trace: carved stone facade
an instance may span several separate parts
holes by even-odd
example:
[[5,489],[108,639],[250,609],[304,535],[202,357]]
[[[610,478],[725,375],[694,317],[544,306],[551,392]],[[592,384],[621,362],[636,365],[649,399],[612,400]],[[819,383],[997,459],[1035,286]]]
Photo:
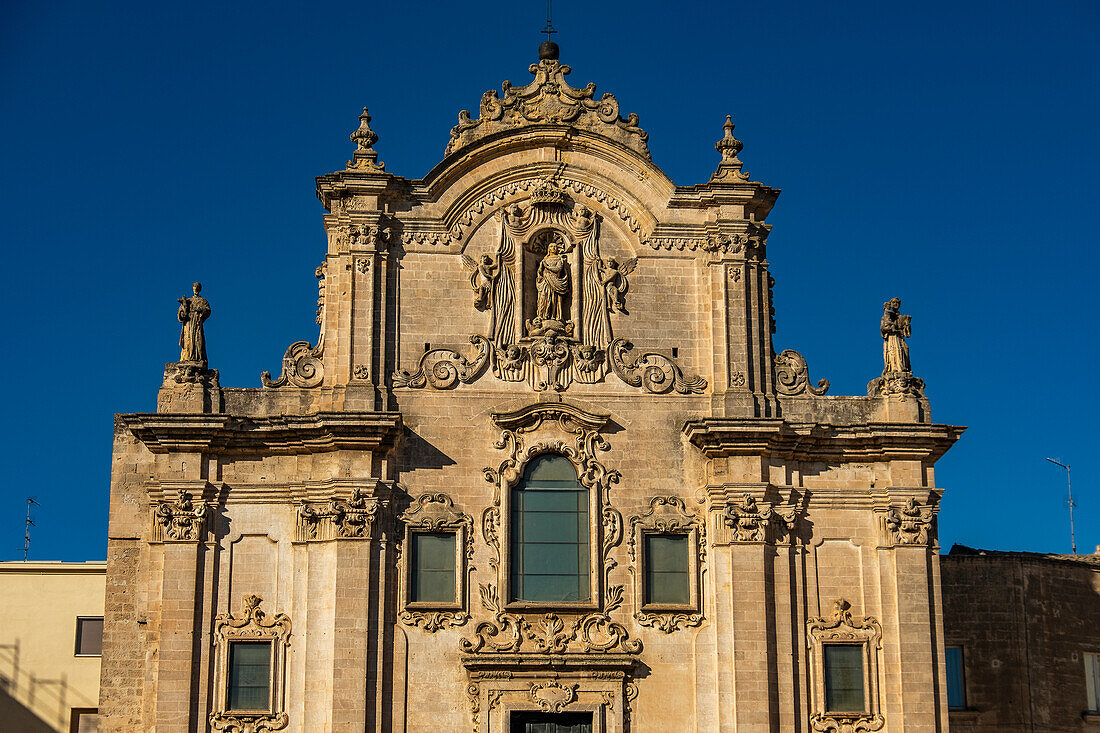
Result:
[[[650,158],[646,134],[613,96],[569,85],[553,44],[545,44],[529,85],[485,93],[476,119],[463,111],[440,163],[421,180],[387,173],[374,146],[385,137],[385,110],[360,114],[347,167],[316,179],[328,246],[316,276],[318,333],[287,348],[277,378],[264,371],[256,388],[223,388],[205,361],[188,380],[170,363],[153,413],[120,415],[116,423],[101,708],[104,731],[142,730],[449,731],[508,733],[523,715],[590,715],[594,731],[945,730],[947,723],[935,517],[941,496],[932,468],[963,430],[934,422],[905,344],[910,322],[888,302],[882,324],[886,369],[868,396],[833,396],[796,350],[776,350],[766,219],[779,191],[749,178],[731,118],[715,120],[717,171],[705,184],[675,185]],[[572,477],[576,593],[552,602],[517,590],[530,569],[518,548],[529,540],[521,494],[548,460]],[[261,709],[227,710],[227,647],[251,630],[273,643],[269,704]],[[821,647],[838,641],[866,648],[865,711],[831,711],[822,691]],[[431,544],[437,565],[423,565],[417,547]],[[446,579],[421,593],[422,572]],[[168,312],[165,345],[175,337]]]

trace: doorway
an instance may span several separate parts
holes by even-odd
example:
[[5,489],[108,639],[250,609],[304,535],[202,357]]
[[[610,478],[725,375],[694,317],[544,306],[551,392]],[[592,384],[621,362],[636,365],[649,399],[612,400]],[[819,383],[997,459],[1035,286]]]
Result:
[[554,714],[538,712],[513,712],[511,716],[511,728],[509,733],[592,733],[592,716],[591,712],[583,713],[566,713]]

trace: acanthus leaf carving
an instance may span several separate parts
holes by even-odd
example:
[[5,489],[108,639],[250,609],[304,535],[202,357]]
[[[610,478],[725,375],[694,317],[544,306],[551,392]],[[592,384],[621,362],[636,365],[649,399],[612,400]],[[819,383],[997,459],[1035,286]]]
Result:
[[921,507],[914,497],[909,497],[902,508],[891,507],[882,518],[886,544],[896,545],[927,545],[935,540],[934,524],[935,520],[935,511],[930,507]]
[[469,614],[464,612],[438,611],[415,611],[403,610],[398,615],[398,620],[409,626],[420,627],[431,634],[445,628],[464,626],[470,619]]
[[730,540],[734,543],[753,543],[776,542],[792,534],[796,524],[798,512],[795,507],[774,508],[770,503],[758,502],[752,494],[745,493],[740,501],[732,501],[726,505],[722,517],[724,524],[730,529]]
[[179,489],[176,500],[160,502],[155,506],[154,517],[162,534],[166,539],[174,541],[198,541],[203,539],[209,509],[204,502],[195,503],[192,494],[184,489]]
[[369,539],[372,535],[372,526],[381,506],[380,500],[366,497],[357,486],[348,499],[331,498],[325,507],[319,508],[304,501],[299,505],[297,513],[297,541],[324,540],[337,538],[344,539]]
[[807,362],[803,356],[795,350],[786,349],[774,358],[776,388],[777,394],[794,396],[807,392],[816,396],[824,395],[828,390],[830,383],[828,379],[820,379],[815,387],[810,384]]
[[690,627],[699,627],[705,618],[702,613],[652,613],[638,612],[633,616],[640,625],[657,629],[667,634]]

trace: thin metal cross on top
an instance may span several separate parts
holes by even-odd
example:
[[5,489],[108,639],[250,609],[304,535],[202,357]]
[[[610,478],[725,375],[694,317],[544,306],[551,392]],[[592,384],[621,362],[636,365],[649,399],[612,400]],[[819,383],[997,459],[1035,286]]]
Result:
[[540,32],[547,34],[547,42],[549,42],[551,34],[554,34],[558,32],[552,27],[552,15],[551,4],[552,0],[547,0],[547,15],[546,28]]

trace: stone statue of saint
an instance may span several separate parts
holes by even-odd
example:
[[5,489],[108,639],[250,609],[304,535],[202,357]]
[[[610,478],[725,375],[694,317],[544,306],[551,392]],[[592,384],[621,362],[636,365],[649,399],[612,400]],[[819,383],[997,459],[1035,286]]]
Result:
[[195,281],[193,285],[193,296],[179,298],[178,320],[183,324],[179,341],[181,349],[180,362],[200,363],[206,369],[207,363],[203,325],[212,312],[208,301],[200,295],[202,284]]
[[899,314],[900,299],[894,298],[884,304],[884,312],[881,320],[880,329],[883,340],[884,374],[891,372],[911,372],[911,367],[908,346],[905,339],[911,336],[911,316]]
[[536,318],[542,321],[554,321],[562,324],[566,319],[566,304],[570,289],[570,275],[567,258],[560,253],[560,244],[553,240],[548,243],[547,253],[539,264],[536,277],[537,302],[536,307]]

